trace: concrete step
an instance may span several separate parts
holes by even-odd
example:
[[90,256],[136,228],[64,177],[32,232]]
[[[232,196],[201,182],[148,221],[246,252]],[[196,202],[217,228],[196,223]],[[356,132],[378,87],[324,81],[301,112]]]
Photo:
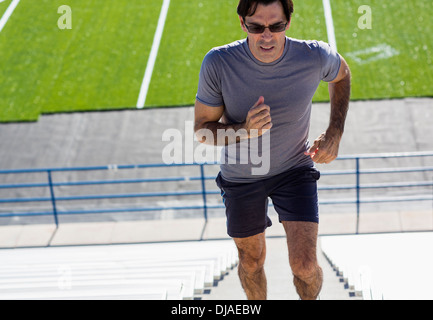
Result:
[[14,249],[0,250],[0,299],[139,299],[177,299],[190,300],[222,279],[237,263],[233,241],[210,241],[208,242],[192,242],[99,246],[65,247]]
[[344,280],[349,288],[365,300],[433,300],[433,295],[428,284],[433,284],[433,277],[431,273],[433,266],[433,251],[425,248],[433,241],[433,232],[416,232],[412,233],[398,233],[321,237],[322,247],[328,259]]

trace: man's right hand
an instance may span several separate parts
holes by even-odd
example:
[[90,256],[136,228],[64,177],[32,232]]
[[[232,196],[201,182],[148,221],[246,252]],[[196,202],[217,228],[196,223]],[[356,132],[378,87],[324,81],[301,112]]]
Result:
[[272,128],[273,125],[270,113],[270,107],[264,103],[264,98],[262,95],[249,111],[245,122],[244,127],[247,131],[250,138],[259,137]]

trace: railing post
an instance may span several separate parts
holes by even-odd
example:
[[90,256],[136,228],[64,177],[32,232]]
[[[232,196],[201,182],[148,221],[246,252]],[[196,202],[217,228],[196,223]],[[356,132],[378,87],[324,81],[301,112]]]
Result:
[[203,202],[204,216],[206,222],[208,221],[207,208],[207,203],[206,190],[205,181],[204,168],[204,164],[200,164],[201,177],[202,191]]
[[58,227],[58,217],[57,212],[55,195],[52,181],[51,170],[49,170],[47,171],[48,175],[48,179],[50,192],[52,205],[54,218],[56,226],[57,229]]
[[361,205],[360,196],[360,160],[358,156],[356,159],[356,197],[357,215],[356,230],[356,234],[359,234],[359,228],[360,210],[360,203]]

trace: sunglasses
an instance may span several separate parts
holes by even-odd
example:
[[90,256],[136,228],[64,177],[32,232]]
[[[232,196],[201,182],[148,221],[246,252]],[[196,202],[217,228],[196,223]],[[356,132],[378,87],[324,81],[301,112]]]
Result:
[[267,27],[272,33],[277,33],[285,31],[288,24],[288,22],[282,22],[268,26],[268,27],[261,25],[255,24],[247,25],[244,21],[244,24],[249,33],[256,34],[260,34],[264,32]]

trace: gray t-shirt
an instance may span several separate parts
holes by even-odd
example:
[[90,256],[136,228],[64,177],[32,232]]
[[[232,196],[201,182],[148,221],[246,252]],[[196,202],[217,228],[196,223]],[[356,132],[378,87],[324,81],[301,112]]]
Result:
[[241,123],[245,121],[248,112],[261,95],[265,100],[265,104],[270,105],[273,128],[261,137],[251,139],[223,148],[221,159],[221,173],[224,179],[233,182],[250,182],[277,175],[290,169],[303,166],[314,166],[310,157],[303,154],[309,147],[308,139],[312,100],[321,80],[330,82],[335,79],[340,69],[340,56],[326,43],[319,41],[302,41],[286,37],[286,42],[283,54],[279,59],[271,63],[264,63],[256,59],[251,52],[246,39],[212,49],[205,57],[200,71],[197,100],[210,107],[225,106],[224,116],[228,123]]

